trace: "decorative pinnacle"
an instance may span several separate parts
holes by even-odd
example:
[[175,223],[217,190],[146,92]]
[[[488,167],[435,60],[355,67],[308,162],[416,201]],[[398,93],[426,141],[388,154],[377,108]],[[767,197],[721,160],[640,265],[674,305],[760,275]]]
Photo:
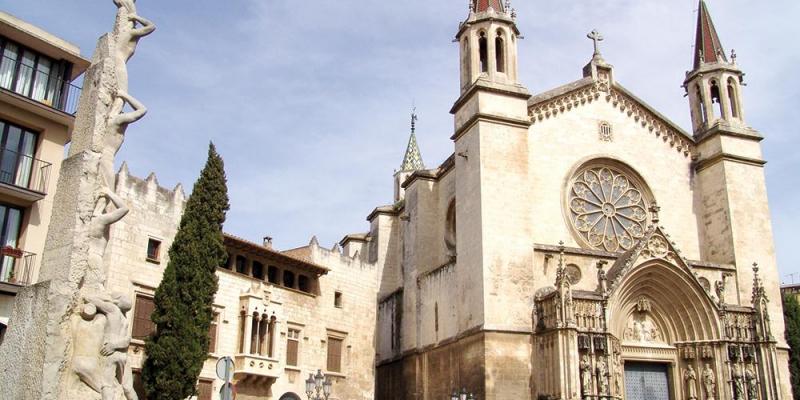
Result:
[[592,30],[588,35],[587,33],[587,37],[593,41],[594,49],[594,56],[600,56],[601,54],[599,48],[599,42],[603,41],[605,39],[604,38],[597,29]]
[[560,240],[559,245],[559,263],[558,265],[560,271],[563,267],[564,258],[565,250],[564,242]]
[[731,60],[733,64],[736,64],[737,56],[735,49],[732,49],[731,52]]

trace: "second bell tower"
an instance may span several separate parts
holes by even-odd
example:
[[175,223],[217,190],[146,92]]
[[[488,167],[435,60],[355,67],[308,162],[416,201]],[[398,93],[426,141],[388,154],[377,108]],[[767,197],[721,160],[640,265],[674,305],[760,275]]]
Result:
[[460,45],[461,75],[461,91],[464,92],[479,79],[505,84],[516,84],[518,79],[517,72],[517,41],[519,37],[519,32],[515,23],[516,14],[508,2],[504,4],[499,0],[473,0],[470,5],[470,13],[466,21],[462,22],[456,38]]

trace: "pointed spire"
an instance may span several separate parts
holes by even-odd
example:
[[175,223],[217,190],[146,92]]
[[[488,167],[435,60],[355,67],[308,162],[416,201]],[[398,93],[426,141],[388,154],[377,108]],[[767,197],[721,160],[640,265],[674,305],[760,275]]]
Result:
[[700,0],[698,8],[698,19],[696,35],[694,62],[694,70],[705,64],[728,61],[720,40],[715,28],[710,14],[704,0]]
[[425,169],[420,150],[419,151],[415,133],[417,117],[416,112],[416,108],[413,108],[411,116],[411,133],[404,158],[400,168],[401,171],[413,171]]
[[494,11],[499,12],[504,12],[505,9],[502,0],[472,0],[472,9],[478,13],[485,12],[491,7]]

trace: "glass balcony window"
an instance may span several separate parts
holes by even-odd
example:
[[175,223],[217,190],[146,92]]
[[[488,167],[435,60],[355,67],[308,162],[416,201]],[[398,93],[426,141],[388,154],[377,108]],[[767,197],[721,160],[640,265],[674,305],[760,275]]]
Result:
[[0,36],[0,88],[11,91],[67,113],[74,114],[81,89],[71,84],[65,78],[70,67],[70,63],[55,60],[25,48]]

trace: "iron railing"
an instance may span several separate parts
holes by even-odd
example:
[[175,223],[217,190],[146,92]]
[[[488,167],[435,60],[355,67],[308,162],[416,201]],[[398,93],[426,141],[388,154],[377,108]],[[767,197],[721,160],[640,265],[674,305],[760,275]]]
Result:
[[24,286],[31,285],[33,269],[37,255],[33,253],[27,252],[11,247],[4,247],[0,249],[0,276],[0,282],[4,282]]
[[3,183],[43,194],[47,194],[47,190],[52,163],[50,163],[19,152],[4,148],[0,148],[0,183]]
[[16,93],[63,112],[73,115],[77,112],[78,102],[82,89],[59,76],[37,70],[32,66],[24,64],[21,56],[16,59],[3,55],[0,58],[0,88],[9,91]]

